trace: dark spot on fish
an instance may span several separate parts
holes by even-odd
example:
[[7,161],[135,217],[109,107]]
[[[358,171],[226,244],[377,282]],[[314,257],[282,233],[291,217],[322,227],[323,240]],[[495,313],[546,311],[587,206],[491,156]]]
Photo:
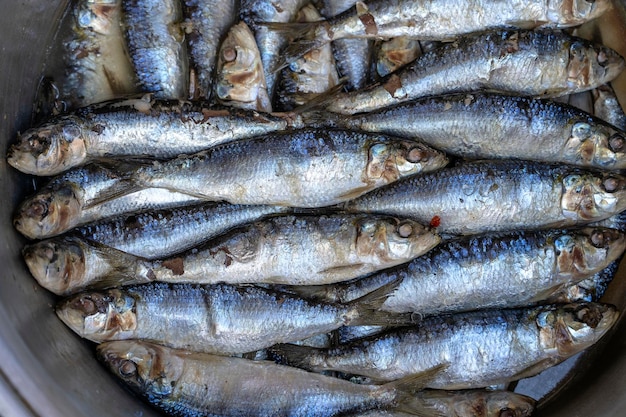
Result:
[[375,21],[374,17],[369,13],[366,13],[359,16],[360,21],[361,21],[365,28],[365,33],[369,35],[377,35],[378,31]]
[[402,86],[400,78],[395,74],[394,74],[383,84],[383,88],[393,97],[395,97],[395,93],[398,89],[402,88]]
[[435,215],[431,220],[429,224],[430,224],[430,226],[434,228],[439,227],[441,223],[441,219],[439,216]]
[[102,134],[105,130],[105,126],[104,126],[100,124],[96,124],[90,129],[93,131],[97,133],[98,134]]
[[284,11],[285,10],[281,7],[280,2],[273,2],[271,3],[275,10],[279,13],[283,13]]
[[138,219],[137,216],[131,215],[126,218],[124,222],[124,228],[132,229],[137,228],[141,228],[141,224]]
[[459,198],[459,202],[462,203],[464,203],[464,199],[463,198]]
[[170,269],[174,275],[182,275],[184,272],[184,262],[182,258],[178,257],[176,258],[170,259],[163,262],[162,265],[166,268]]
[[499,185],[494,183],[494,184],[491,185],[489,189],[489,192],[494,192],[499,189]]
[[486,408],[484,403],[482,400],[477,402],[472,405],[473,415],[478,416],[485,416],[486,414]]

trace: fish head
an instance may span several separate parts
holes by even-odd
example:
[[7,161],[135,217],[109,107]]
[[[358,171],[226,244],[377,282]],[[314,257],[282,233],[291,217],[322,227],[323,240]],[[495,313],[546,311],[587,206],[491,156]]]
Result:
[[109,35],[115,29],[112,25],[116,18],[115,14],[119,13],[121,5],[119,0],[88,0],[80,3],[77,12],[76,18],[77,28],[91,30],[98,34]]
[[415,60],[421,52],[419,41],[405,37],[396,37],[382,43],[378,53],[378,58],[376,64],[377,73],[382,77],[390,74],[400,68]]
[[582,302],[556,306],[548,306],[540,310],[535,320],[539,330],[540,343],[545,350],[558,352],[560,358],[566,358],[594,344],[615,324],[619,316],[617,309],[612,305],[597,303],[586,303]]
[[356,243],[357,247],[357,252],[360,256],[376,258],[376,263],[390,263],[405,262],[423,254],[437,245],[441,242],[441,237],[430,228],[411,220],[382,217],[363,217],[358,220],[357,237]]
[[266,112],[271,112],[271,108],[260,53],[253,34],[249,28],[244,22],[240,22],[230,29],[220,48],[217,63],[217,73],[215,85],[215,92],[218,99],[222,101],[241,103],[243,107]]
[[95,342],[101,342],[107,340],[118,340],[132,338],[137,325],[137,320],[135,308],[136,300],[125,291],[116,289],[105,291],[84,292],[68,298],[60,303],[56,309],[57,315],[65,324],[82,337],[86,338]]
[[414,174],[434,171],[443,167],[449,162],[446,154],[418,142],[408,141],[403,141],[398,143],[376,143],[370,146],[366,175],[367,180],[384,183],[390,183],[402,178],[410,176]]
[[562,179],[562,188],[561,206],[564,216],[577,220],[600,220],[621,212],[626,209],[626,178],[617,174],[609,173],[596,174],[589,172],[585,173],[581,172],[567,175]]
[[581,120],[572,123],[569,137],[565,145],[564,152],[565,154],[574,158],[582,165],[589,166],[593,166],[605,169],[621,169],[626,168],[626,134],[618,130],[607,125],[595,123],[585,120]]
[[610,9],[612,5],[610,0],[559,0],[548,2],[548,15],[554,17],[550,20],[554,22],[560,27],[567,27],[579,25],[600,16]]
[[68,182],[42,191],[24,201],[18,208],[13,220],[14,227],[25,236],[32,239],[39,239],[54,236],[64,232],[76,226],[82,210],[82,194],[79,187],[73,183]]
[[574,282],[583,279],[603,269],[620,256],[626,248],[626,235],[622,232],[614,229],[602,228],[586,228],[579,231],[561,234],[554,241],[555,252],[557,257],[557,266],[559,274],[564,277],[570,277]]
[[87,158],[86,149],[86,138],[80,123],[78,119],[72,116],[64,116],[39,127],[30,129],[18,136],[18,142],[10,147],[7,158],[9,164],[24,173],[38,175],[54,175],[85,162]]
[[161,346],[146,342],[134,340],[122,340],[102,343],[97,348],[97,356],[114,374],[124,381],[134,390],[144,395],[162,397],[170,395],[183,373],[184,367],[184,361],[172,350]]
[[567,82],[570,87],[581,91],[590,89],[606,83],[612,80],[620,74],[625,66],[624,58],[620,56],[617,52],[607,47],[592,44],[582,40],[575,40],[569,46],[569,55],[567,67]]
[[85,251],[83,245],[76,239],[68,238],[55,238],[34,243],[25,247],[22,252],[25,261],[31,273],[41,286],[58,295],[64,295],[70,289],[82,286],[86,271]]
[[531,415],[535,407],[536,401],[532,398],[508,391],[469,390],[451,395],[445,392],[434,394],[434,399],[440,399],[445,395],[444,400],[452,402],[450,406],[454,411],[456,416],[491,417],[527,417]]

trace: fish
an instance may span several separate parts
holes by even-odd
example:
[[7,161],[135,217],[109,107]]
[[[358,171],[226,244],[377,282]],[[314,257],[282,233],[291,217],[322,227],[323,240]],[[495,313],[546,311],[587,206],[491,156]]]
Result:
[[74,229],[72,235],[137,256],[152,259],[158,259],[182,252],[220,235],[234,228],[270,215],[290,212],[289,208],[265,205],[233,205],[226,203],[205,203],[175,208],[149,211],[108,218]]
[[425,40],[450,40],[465,34],[507,28],[532,29],[541,28],[565,28],[582,24],[601,15],[611,8],[611,3],[607,0],[591,2],[584,0],[579,1],[565,0],[550,2],[543,0],[520,2],[508,2],[476,1],[459,3],[453,0],[438,0],[426,2],[416,2],[408,0],[372,0],[355,2],[354,7],[335,17],[322,22],[302,24],[267,23],[268,27],[276,31],[296,33],[294,38],[303,38],[302,34],[307,34],[312,40],[302,39],[291,44],[285,52],[280,64],[284,66],[309,50],[329,42],[345,38],[385,39],[403,36],[414,39]]
[[196,96],[209,100],[212,92],[220,43],[226,35],[230,27],[235,24],[237,17],[237,1],[233,0],[184,0],[183,4],[185,37],[187,42],[190,61],[196,70],[198,86]]
[[598,272],[591,277],[583,280],[573,285],[563,289],[558,290],[546,299],[546,303],[568,303],[580,301],[592,302],[596,302],[600,300],[606,291],[616,274],[621,260],[624,257],[622,256],[601,271]]
[[411,321],[407,317],[378,312],[377,307],[381,301],[377,296],[372,301],[366,298],[344,305],[309,302],[299,297],[277,291],[251,286],[236,286],[228,284],[201,285],[150,283],[144,285],[80,293],[63,300],[56,306],[56,312],[61,321],[80,336],[97,343],[114,340],[143,339],[175,348],[187,349],[198,352],[228,355],[251,352],[266,348],[278,343],[301,340],[322,333],[327,333],[345,324],[386,323],[399,325]]
[[239,22],[230,28],[220,47],[217,60],[216,79],[214,85],[214,96],[218,102],[225,105],[268,113],[272,113],[272,105],[268,93],[266,79],[262,64],[260,53],[255,40],[254,35],[247,25],[243,22]]
[[275,96],[278,74],[273,71],[281,56],[282,50],[287,44],[289,39],[285,34],[272,31],[268,28],[259,24],[259,22],[288,22],[292,21],[296,14],[309,1],[305,0],[282,0],[279,4],[274,0],[241,0],[240,5],[240,17],[251,29],[254,33],[257,45],[260,52],[263,68],[265,74],[268,94],[271,100]]
[[382,216],[344,215],[313,216],[309,215],[295,216],[286,215],[269,218],[245,225],[190,251],[157,261],[150,261],[101,245],[73,237],[35,243],[26,247],[23,252],[26,263],[36,280],[45,288],[59,295],[68,295],[85,289],[106,288],[117,285],[139,284],[155,281],[165,282],[207,284],[223,282],[233,284],[261,283],[266,284],[289,284],[294,285],[335,283],[406,262],[428,251],[437,245],[441,239],[432,229],[413,222]]
[[173,0],[124,0],[122,4],[123,12],[122,25],[130,56],[142,91],[149,93],[153,93],[156,97],[166,99],[184,99],[188,97],[189,79],[189,65],[185,41],[184,31],[181,25],[183,21],[181,2]]
[[544,30],[531,31],[519,30],[506,30],[468,35],[421,55],[413,63],[367,88],[356,92],[338,93],[328,97],[325,103],[328,111],[344,114],[364,113],[421,97],[480,90],[540,97],[554,97],[591,89],[614,79],[625,68],[624,60],[616,51],[558,31]]
[[422,53],[420,41],[402,36],[382,42],[377,53],[375,66],[378,76],[384,77],[405,66],[419,57]]
[[108,192],[121,183],[123,176],[114,169],[101,165],[92,164],[68,171],[53,179],[19,205],[13,219],[13,225],[21,233],[30,239],[43,239],[61,234],[79,226],[106,218],[146,210],[163,209],[196,203],[200,201],[191,196],[162,189],[146,189],[98,204],[93,205],[92,202],[98,200],[101,192]]
[[220,145],[188,157],[183,157],[151,166],[142,167],[133,172],[129,179],[129,191],[150,187],[163,188],[173,191],[185,193],[207,200],[229,202],[233,204],[270,204],[291,207],[315,208],[333,205],[356,197],[383,185],[414,174],[432,171],[445,166],[448,160],[445,154],[415,141],[399,140],[388,136],[338,130],[304,129],[292,132],[284,132]]
[[112,99],[117,96],[137,93],[134,69],[126,52],[125,42],[120,25],[121,13],[121,0],[80,0],[71,8],[71,33],[64,42],[65,75],[59,83],[60,99],[64,102],[67,108],[72,109]]
[[158,100],[148,95],[138,98],[117,100],[83,108],[71,113],[53,117],[39,126],[29,129],[18,136],[17,142],[10,147],[7,158],[8,164],[25,173],[45,176],[58,174],[73,167],[80,166],[92,161],[128,158],[142,158],[171,159],[183,154],[192,154],[225,142],[287,129],[299,126],[293,119],[237,109],[224,109],[211,107],[202,102],[192,103],[180,100]]
[[557,364],[598,341],[616,322],[619,314],[614,306],[595,303],[574,303],[562,305],[553,305],[502,310],[485,310],[426,318],[413,326],[400,328],[331,349],[320,349],[284,344],[270,348],[268,354],[280,362],[313,371],[332,370],[369,377],[377,381],[390,381],[438,366],[447,366],[426,384],[427,388],[452,390],[478,388],[505,383],[534,375],[549,367]]
[[[473,390],[455,391],[433,390],[425,390],[414,394],[433,409],[432,413],[438,412],[447,417],[530,417],[535,409],[536,401],[530,397],[503,390]],[[354,417],[411,417],[412,414],[391,410],[372,410],[348,416]]]
[[294,368],[277,365],[268,361],[255,361],[233,357],[218,356],[168,348],[143,341],[132,340],[102,343],[97,348],[97,355],[100,361],[132,390],[158,408],[172,415],[205,415],[238,416],[252,415],[260,417],[278,416],[293,417],[301,416],[322,417],[374,409],[395,409],[421,415],[430,410],[413,395],[429,374],[409,378],[380,386],[361,385],[331,377],[310,373]]
[[599,118],[608,122],[622,130],[626,130],[626,115],[617,98],[612,88],[609,84],[606,84],[592,90],[593,98],[594,115]]
[[488,232],[569,227],[601,220],[623,211],[626,207],[626,179],[616,173],[588,171],[564,165],[552,165],[536,162],[496,160],[463,163],[443,170],[400,180],[336,207],[351,212],[380,213],[409,218],[425,224],[436,223],[438,232],[442,235],[468,235]]
[[[305,104],[319,95],[328,91],[339,84],[339,76],[336,68],[331,46],[327,44],[318,49],[311,50],[282,70],[276,99],[284,111],[291,111],[296,107]],[[309,4],[301,9],[295,17],[295,21],[316,21],[322,18],[313,5]]]
[[555,292],[569,287],[603,270],[622,256],[626,247],[626,235],[618,230],[595,228],[584,228],[579,230],[562,230],[516,232],[505,234],[492,234],[468,237],[447,242],[406,264],[394,269],[382,271],[347,283],[315,287],[290,288],[292,291],[306,298],[342,303],[349,302],[391,282],[399,282],[383,303],[380,310],[399,313],[411,312],[423,316],[491,308],[523,307],[543,301]]
[[302,115],[303,123],[313,126],[324,126],[382,133],[422,141],[435,148],[459,157],[473,159],[520,159],[559,163],[610,170],[626,169],[626,132],[600,119],[569,105],[542,99],[476,92],[467,94],[455,94],[418,99],[367,113],[348,116],[321,111],[309,111]]

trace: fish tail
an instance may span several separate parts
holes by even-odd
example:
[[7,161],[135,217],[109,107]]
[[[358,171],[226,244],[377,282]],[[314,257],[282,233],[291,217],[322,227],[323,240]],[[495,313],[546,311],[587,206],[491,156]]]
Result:
[[346,325],[356,326],[362,325],[400,326],[415,324],[417,316],[412,313],[394,313],[381,310],[382,306],[390,295],[398,286],[402,281],[401,277],[392,281],[369,293],[364,296],[349,303],[356,309],[357,313],[356,317],[352,318]]
[[279,32],[292,39],[297,39],[288,45],[286,49],[281,53],[281,57],[271,72],[275,73],[286,67],[310,51],[319,48],[327,43],[331,40],[328,35],[325,21],[319,21],[317,22],[291,22],[287,23],[279,22],[260,22],[260,24],[275,32]]
[[301,345],[287,344],[278,344],[267,349],[267,357],[279,364],[292,366],[304,369],[310,371],[315,371],[312,361],[313,358],[319,356],[315,354],[320,350],[317,348]]
[[434,408],[422,397],[415,394],[424,389],[441,371],[443,371],[448,365],[439,365],[423,372],[405,377],[398,380],[387,383],[381,386],[381,390],[389,392],[393,391],[397,392],[394,410],[401,412],[423,417],[446,417],[440,411]]
[[[296,107],[292,110],[293,113],[300,114],[325,108],[335,100],[338,94],[343,90],[347,78],[342,78],[337,85],[322,93],[317,94],[304,104]],[[316,120],[319,122],[326,122],[321,126],[329,127],[329,122],[339,123],[342,120],[336,116],[332,116],[332,121]],[[333,114],[329,112],[324,115],[330,115]],[[349,118],[346,116],[340,115],[347,119]]]

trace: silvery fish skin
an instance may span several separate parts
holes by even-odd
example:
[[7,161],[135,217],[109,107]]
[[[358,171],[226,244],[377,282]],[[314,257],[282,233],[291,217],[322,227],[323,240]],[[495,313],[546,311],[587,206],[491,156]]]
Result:
[[63,233],[75,227],[106,218],[145,210],[161,209],[189,204],[200,201],[191,196],[162,189],[146,189],[98,204],[94,204],[102,193],[107,193],[122,183],[123,175],[107,167],[96,165],[89,165],[74,169],[54,178],[34,195],[28,198],[20,204],[13,219],[13,224],[18,231],[30,239],[42,239]]
[[417,399],[413,399],[414,387],[403,387],[404,382],[400,381],[380,386],[356,384],[336,378],[313,374],[294,368],[277,365],[267,361],[253,361],[241,358],[217,356],[173,349],[141,341],[110,341],[97,346],[97,357],[118,377],[134,391],[155,406],[172,415],[250,416],[267,417],[274,416],[297,417],[301,416],[324,417],[373,409],[394,408],[421,415],[429,409]]
[[488,310],[426,318],[414,327],[402,328],[369,338],[358,340],[348,345],[330,349],[317,349],[291,345],[282,345],[271,348],[272,354],[283,362],[315,371],[334,370],[369,377],[380,381],[393,380],[441,365],[448,365],[426,384],[428,388],[453,390],[483,387],[500,384],[534,375],[560,362],[595,343],[607,332],[620,316],[614,306],[592,303],[573,303],[575,304],[544,306],[506,310]]
[[387,134],[420,140],[447,153],[471,159],[517,159],[558,162],[574,165],[616,170],[626,168],[626,133],[603,120],[568,105],[546,100],[486,93],[471,93],[424,98],[381,109],[375,112],[348,116],[329,113],[312,113],[303,115],[304,122]]
[[120,26],[121,10],[121,0],[81,0],[74,5],[72,12],[72,36],[64,42],[65,52],[66,76],[59,86],[62,100],[71,108],[76,108],[111,99],[117,96],[137,92],[134,70],[126,51],[125,43]]
[[421,46],[418,40],[408,38],[408,37],[401,36],[382,42],[378,50],[375,64],[378,76],[384,77],[403,67],[416,59],[422,54]]
[[626,116],[611,86],[606,84],[592,90],[592,92],[594,99],[594,115],[599,118],[608,122],[621,129],[626,129]]
[[375,305],[357,302],[345,305],[335,305],[305,301],[297,296],[256,287],[221,284],[206,286],[179,284],[150,283],[139,286],[93,292],[80,293],[64,300],[57,306],[56,313],[63,322],[80,336],[95,342],[115,340],[138,339],[150,340],[170,347],[188,349],[193,351],[228,355],[256,351],[278,343],[301,340],[322,333],[329,332],[343,325],[354,323],[381,322],[387,320],[389,314],[375,312]]
[[233,228],[269,215],[284,213],[289,210],[279,206],[232,205],[225,203],[205,203],[187,207],[146,212],[102,220],[76,229],[75,234],[91,241],[137,256],[152,259],[158,259],[182,252],[221,234]]
[[380,272],[348,283],[305,289],[294,288],[295,292],[309,298],[321,299],[330,302],[349,302],[393,281],[399,281],[381,307],[382,310],[394,312],[412,312],[422,315],[430,315],[493,308],[521,307],[539,302],[556,291],[564,289],[603,270],[622,255],[626,247],[625,233],[610,229],[586,228],[582,230],[522,232],[479,236],[447,242],[402,267]]
[[242,21],[230,28],[220,47],[217,62],[216,78],[214,86],[214,95],[217,101],[225,105],[246,109],[256,110],[268,113],[272,112],[272,107],[267,88],[265,73],[262,64],[260,53],[253,34],[247,25]]
[[[276,99],[284,111],[288,111],[311,100],[320,94],[328,91],[340,83],[331,46],[327,44],[319,48],[311,50],[282,70],[279,88]],[[320,20],[321,16],[314,6],[310,4],[301,9],[294,19],[299,22],[307,22]]]
[[113,285],[139,284],[153,281],[207,284],[223,282],[232,284],[259,283],[269,284],[310,285],[335,283],[406,262],[432,249],[442,240],[429,228],[414,222],[379,216],[345,215],[325,216],[277,216],[239,228],[202,246],[174,257],[152,262],[75,238],[66,238],[36,243],[25,248],[23,252],[27,264],[33,275],[42,286],[57,294],[70,294],[86,288],[107,288]]
[[341,208],[349,211],[386,214],[413,219],[421,223],[430,224],[435,219],[439,234],[468,235],[494,231],[506,231],[568,227],[605,219],[626,209],[626,179],[618,174],[602,172],[586,171],[574,167],[550,165],[541,163],[516,161],[480,161],[460,165],[439,171],[402,180],[343,204]]
[[157,187],[190,194],[204,199],[216,201],[227,201],[234,204],[271,204],[295,207],[321,207],[336,204],[407,176],[439,169],[448,162],[444,154],[415,141],[399,140],[387,136],[339,130],[303,129],[224,144],[194,155],[139,169],[130,177],[135,186],[140,188]]
[[[424,402],[443,416],[452,417],[531,417],[535,407],[535,399],[508,391],[473,390],[457,391],[431,390],[425,390],[415,394]],[[362,413],[348,415],[354,417],[411,417],[413,414],[390,410],[373,410]]]
[[260,22],[288,22],[292,21],[296,14],[309,1],[305,0],[286,0],[279,2],[275,0],[241,0],[240,12],[241,18],[255,33],[256,42],[260,52],[263,65],[263,69],[266,76],[267,89],[270,99],[274,97],[276,89],[278,75],[274,70],[281,56],[281,53],[288,41],[287,35],[273,31],[266,27],[258,24]]
[[134,66],[142,90],[149,93],[154,93],[157,98],[174,99],[187,98],[189,83],[189,73],[187,53],[184,41],[184,33],[181,26],[183,20],[181,2],[173,0],[124,0],[123,5],[123,26],[130,56]]
[[208,99],[213,88],[213,82],[219,47],[221,41],[225,36],[230,27],[234,24],[237,17],[237,0],[184,0],[184,10],[186,17],[185,21],[189,54],[192,63],[197,72],[198,84],[198,96]]
[[[540,27],[560,28],[578,25],[599,16],[612,6],[609,0],[597,1],[578,0],[548,1],[543,0],[529,1],[492,1],[476,0],[459,3],[453,0],[441,0],[425,2],[418,2],[407,0],[372,0],[364,2],[357,2],[355,6],[340,15],[318,24],[312,24],[303,29],[314,32],[314,41],[303,40],[290,46],[285,55],[284,61],[288,62],[301,55],[312,47],[316,47],[327,42],[344,38],[392,38],[402,36],[423,40],[448,40],[464,34],[502,28],[517,28],[524,29]],[[274,28],[288,30],[290,26],[270,25]]]
[[147,96],[142,98],[119,100],[83,108],[69,114],[52,118],[41,126],[30,129],[20,135],[16,144],[12,145],[8,153],[8,163],[20,171],[36,175],[53,175],[94,160],[105,158],[146,157],[165,159],[174,158],[182,154],[191,154],[225,142],[286,129],[292,125],[291,119],[235,109],[215,109],[201,104],[175,100],[155,100]]
[[624,59],[611,49],[556,31],[541,30],[537,31],[522,31],[489,32],[469,35],[424,54],[410,65],[369,88],[355,92],[338,94],[329,101],[328,110],[343,114],[366,112],[421,97],[478,90],[487,90],[533,96],[553,97],[594,88],[615,78],[624,69]]

